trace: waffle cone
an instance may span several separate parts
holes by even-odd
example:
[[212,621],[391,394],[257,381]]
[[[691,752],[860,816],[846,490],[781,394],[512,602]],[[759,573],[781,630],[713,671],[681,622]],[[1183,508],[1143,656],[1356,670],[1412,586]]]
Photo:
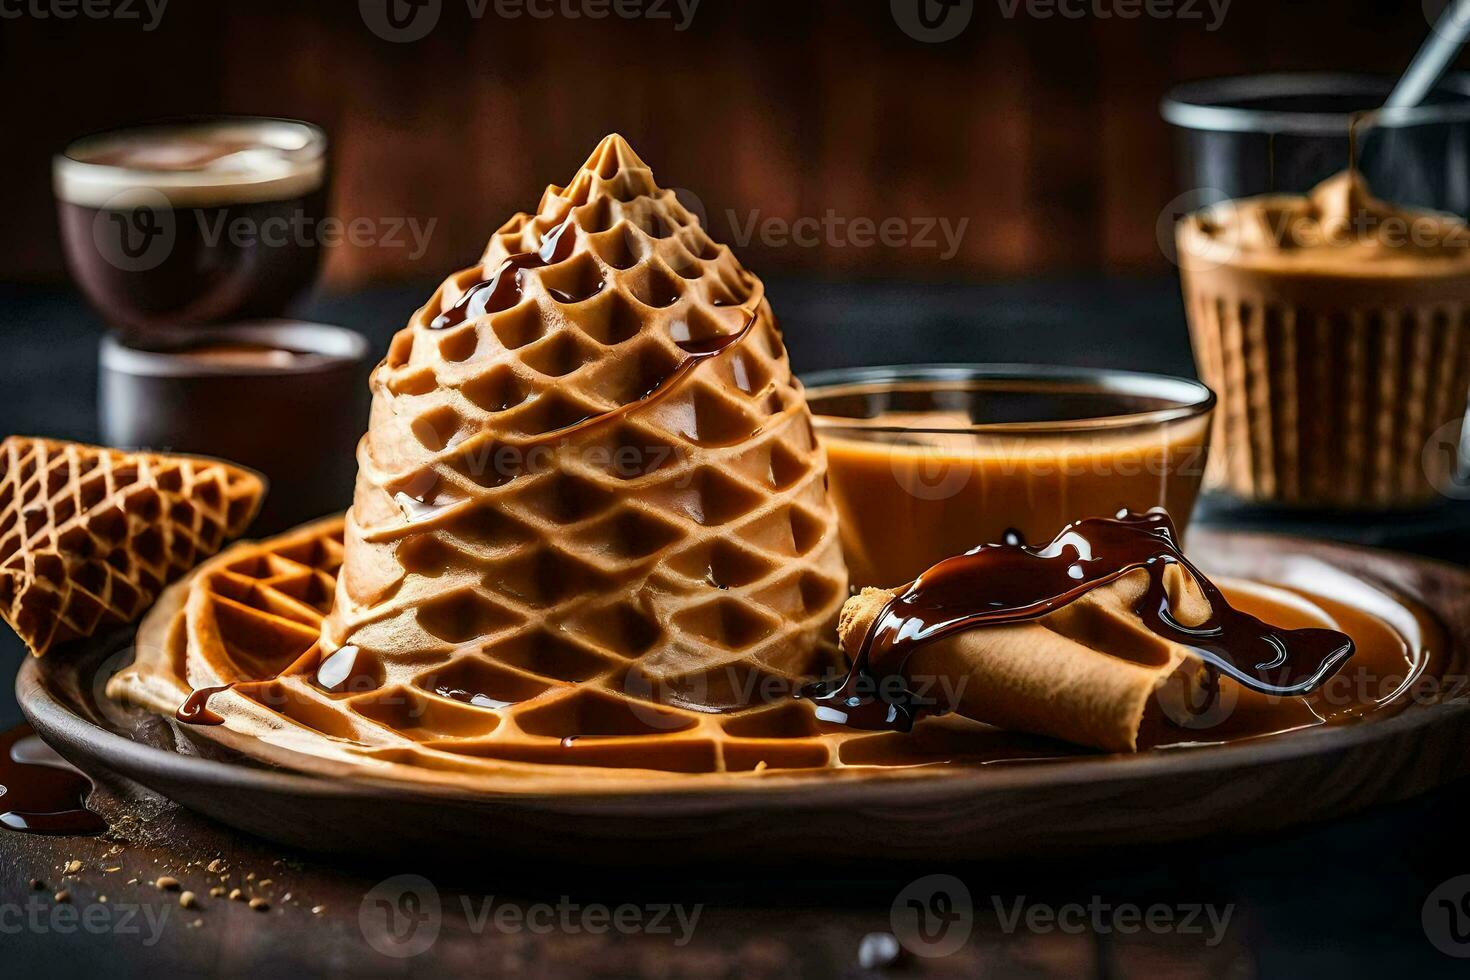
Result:
[[0,443],[0,612],[38,657],[55,646],[137,618],[168,583],[218,551],[227,540],[244,532],[264,497],[264,482],[255,474],[223,462],[201,458],[120,451],[72,443],[13,436]]
[[1372,197],[1360,174],[1350,170],[1323,181],[1307,195],[1266,195],[1186,216],[1176,229],[1185,302],[1199,372],[1219,397],[1207,482],[1248,501],[1346,510],[1401,508],[1428,504],[1455,479],[1460,425],[1470,388],[1470,228],[1456,217],[1398,207]]
[[1225,268],[1183,276],[1193,348],[1201,376],[1219,397],[1207,484],[1246,500],[1347,510],[1412,507],[1432,502],[1455,470],[1452,438],[1442,458],[1432,452],[1437,434],[1465,414],[1470,371],[1470,277],[1455,282],[1452,296],[1444,283],[1401,284],[1358,297],[1342,283],[1269,281],[1250,271]]
[[708,236],[621,137],[607,137],[566,187],[548,187],[536,214],[519,214],[493,235],[481,264],[450,277],[397,337],[372,378],[373,412],[359,451],[360,475],[345,530],[344,563],[324,637],[326,652],[351,644],[362,668],[396,680],[404,670],[462,661],[556,682],[631,688],[712,708],[741,702],[742,677],[752,672],[793,678],[819,667],[847,585],[834,516],[824,488],[825,466],[761,282]]
[[567,774],[748,772],[838,767],[841,739],[821,737],[809,703],[790,700],[799,683],[840,661],[834,628],[847,588],[835,516],[825,491],[825,462],[760,281],[715,243],[618,136],[606,138],[568,186],[548,188],[536,215],[518,215],[494,234],[481,264],[450,277],[396,338],[371,379],[373,409],[359,457],[355,503],[346,516],[261,543],[237,546],[170,591],[140,631],[136,663],[110,681],[108,694],[164,712],[194,712],[199,691],[223,724],[205,731],[259,757],[289,746],[301,758],[330,759],[429,781],[537,776],[538,789]]

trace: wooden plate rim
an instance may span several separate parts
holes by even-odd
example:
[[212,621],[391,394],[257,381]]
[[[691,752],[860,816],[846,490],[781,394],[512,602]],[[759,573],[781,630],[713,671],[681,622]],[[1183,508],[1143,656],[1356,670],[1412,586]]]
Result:
[[[490,803],[527,810],[569,812],[625,807],[647,809],[652,802],[663,814],[745,810],[755,803],[801,809],[839,806],[920,807],[947,799],[977,800],[991,793],[1103,784],[1250,768],[1341,751],[1465,719],[1470,713],[1470,698],[1463,693],[1446,700],[1408,706],[1397,715],[1369,723],[1316,728],[1258,742],[1038,763],[991,765],[828,781],[808,776],[719,786],[679,784],[677,779],[628,790],[590,790],[578,793],[492,792],[468,793],[374,777],[351,779],[254,767],[181,754],[134,741],[82,717],[53,695],[37,660],[27,660],[16,678],[16,696],[28,721],[57,751],[123,763],[108,766],[123,774],[157,773],[172,781],[321,799],[392,799],[471,805]],[[1470,653],[1470,569],[1427,558],[1284,535],[1253,533],[1209,532],[1234,547],[1268,546],[1308,557],[1346,559],[1347,570],[1377,584],[1403,591],[1370,567],[1426,572],[1453,585],[1462,616],[1449,618],[1423,595],[1416,596],[1444,625],[1452,659]]]

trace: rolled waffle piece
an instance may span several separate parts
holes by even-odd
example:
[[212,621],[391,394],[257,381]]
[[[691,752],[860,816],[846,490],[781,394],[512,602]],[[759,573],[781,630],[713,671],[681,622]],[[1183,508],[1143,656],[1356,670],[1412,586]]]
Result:
[[0,613],[38,657],[54,646],[139,617],[164,587],[247,529],[262,502],[266,486],[258,475],[221,461],[194,457],[125,452],[67,442],[12,436],[0,443]]
[[[1211,675],[1195,654],[1149,630],[1135,611],[1148,588],[1149,572],[1139,568],[1038,620],[970,629],[917,648],[904,671],[911,680],[952,691],[955,710],[967,717],[1007,730],[1044,735],[1109,751],[1134,751],[1165,715],[1184,718],[1192,707],[1208,702]],[[844,648],[856,660],[872,627],[896,594],[891,590],[868,587],[845,603],[839,628]],[[1170,565],[1164,579],[1173,620],[1195,627],[1210,618],[1211,607],[1192,580],[1178,565]]]
[[481,264],[450,277],[396,338],[372,378],[373,412],[360,452],[355,502],[347,518],[343,569],[324,635],[325,654],[351,644],[366,669],[389,671],[396,664],[468,659],[530,671],[556,681],[642,689],[649,697],[718,708],[743,703],[760,678],[798,676],[825,667],[846,583],[835,514],[825,492],[825,462],[761,282],[710,237],[619,136],[607,136],[567,187],[548,187],[536,215],[520,214],[494,233]]

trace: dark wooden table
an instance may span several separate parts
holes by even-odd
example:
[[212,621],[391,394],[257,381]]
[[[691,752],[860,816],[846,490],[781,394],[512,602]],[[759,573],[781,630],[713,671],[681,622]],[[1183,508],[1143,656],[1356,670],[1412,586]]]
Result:
[[[1462,782],[1412,801],[1271,839],[1204,842],[1048,861],[978,866],[898,867],[884,861],[879,840],[870,866],[844,870],[686,867],[652,874],[638,853],[616,874],[568,867],[401,865],[365,867],[329,864],[241,837],[128,787],[104,787],[94,800],[116,827],[109,839],[43,838],[0,831],[0,975],[22,977],[87,975],[170,977],[335,975],[740,976],[1246,977],[1464,975],[1465,963],[1436,949],[1420,921],[1426,900],[1441,882],[1470,872],[1463,841],[1470,783]],[[932,288],[774,283],[770,289],[795,361],[804,371],[862,361],[1045,360],[1190,373],[1190,363],[1175,286],[1164,282],[1064,282]],[[93,439],[96,320],[68,291],[0,286],[0,430]],[[940,959],[908,955],[879,973],[859,967],[862,937],[895,928],[891,908],[916,880],[935,873],[963,881],[974,912],[951,920],[947,937],[970,933],[957,951]],[[318,300],[308,314],[361,329],[381,348],[427,290],[416,286]],[[170,876],[199,898],[193,910],[153,883]],[[214,886],[266,900],[266,910],[208,894]],[[0,660],[12,669],[22,654],[8,632],[0,641]],[[0,696],[0,727],[19,720],[7,686]],[[938,891],[960,897],[960,888],[943,880]],[[934,886],[919,885],[935,911]],[[1382,527],[1343,531],[1381,536]]]

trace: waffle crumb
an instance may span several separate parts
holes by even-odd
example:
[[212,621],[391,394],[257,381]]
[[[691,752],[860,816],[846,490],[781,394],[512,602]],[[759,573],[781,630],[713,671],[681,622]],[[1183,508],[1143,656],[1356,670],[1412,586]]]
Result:
[[83,867],[82,861],[77,860],[71,860],[63,868],[65,874],[75,874],[81,871]]
[[214,859],[207,865],[207,869],[210,873],[219,874],[225,872],[228,868],[227,863],[222,859]]

